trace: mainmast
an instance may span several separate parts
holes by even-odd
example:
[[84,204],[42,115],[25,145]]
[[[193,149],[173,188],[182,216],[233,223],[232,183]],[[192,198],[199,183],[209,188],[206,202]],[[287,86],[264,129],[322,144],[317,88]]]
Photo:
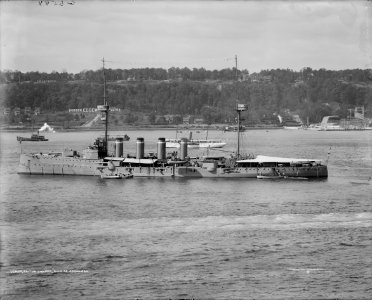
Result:
[[[236,110],[238,114],[237,121],[237,159],[241,158],[240,157],[240,132],[241,124],[240,126],[241,118],[241,113],[242,111],[246,111],[248,109],[248,105],[244,104],[239,104],[238,101],[238,97],[237,86],[235,91],[236,95]],[[237,55],[235,55],[235,67],[236,85],[238,81],[237,56]]]
[[237,154],[237,159],[239,159],[240,155],[240,119],[241,113],[242,111],[246,111],[248,109],[248,105],[246,104],[237,104],[236,110],[238,114],[237,122],[238,124],[238,130],[237,128],[238,136]]
[[97,110],[104,113],[105,125],[105,134],[102,152],[100,156],[105,157],[107,156],[108,144],[108,120],[109,106],[107,102],[106,95],[106,87],[105,68],[105,60],[103,57],[102,61],[103,65],[102,71],[103,69],[103,105],[99,105],[97,106]]

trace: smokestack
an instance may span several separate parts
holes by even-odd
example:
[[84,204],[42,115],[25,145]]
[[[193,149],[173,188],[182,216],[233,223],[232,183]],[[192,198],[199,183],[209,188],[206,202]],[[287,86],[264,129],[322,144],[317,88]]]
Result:
[[122,157],[123,155],[123,138],[116,138],[115,143],[115,156],[118,157]]
[[188,140],[186,138],[182,138],[180,144],[180,159],[183,160],[187,157],[187,148]]
[[165,138],[158,138],[157,149],[157,158],[161,160],[167,159],[166,158],[166,145]]
[[136,157],[137,159],[141,159],[144,158],[144,138],[138,137],[140,138],[137,138],[136,144],[137,148]]

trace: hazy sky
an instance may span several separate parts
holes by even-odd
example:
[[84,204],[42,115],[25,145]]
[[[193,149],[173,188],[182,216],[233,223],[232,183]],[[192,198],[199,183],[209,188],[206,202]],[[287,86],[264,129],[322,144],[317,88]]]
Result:
[[203,67],[207,69],[231,68],[235,65],[234,56],[238,54],[238,69],[247,69],[252,73],[263,69],[284,68],[299,70],[304,67],[333,69],[372,68],[372,1],[214,1],[93,1],[75,0],[72,6],[65,1],[57,0],[40,5],[38,1],[0,1],[1,70],[40,71],[48,72],[65,70],[74,73],[86,69],[99,69],[102,57],[109,61],[106,67],[113,68],[159,67]]

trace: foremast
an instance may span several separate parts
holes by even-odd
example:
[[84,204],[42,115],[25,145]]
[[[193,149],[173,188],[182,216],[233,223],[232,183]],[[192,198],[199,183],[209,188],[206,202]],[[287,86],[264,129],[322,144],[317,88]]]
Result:
[[107,157],[108,153],[108,123],[109,107],[106,96],[106,88],[105,67],[105,60],[103,57],[102,61],[103,65],[102,69],[103,73],[103,105],[99,105],[97,106],[97,110],[102,113],[104,113],[105,127],[105,133],[104,140],[102,144],[102,147],[100,147],[98,155],[101,158]]

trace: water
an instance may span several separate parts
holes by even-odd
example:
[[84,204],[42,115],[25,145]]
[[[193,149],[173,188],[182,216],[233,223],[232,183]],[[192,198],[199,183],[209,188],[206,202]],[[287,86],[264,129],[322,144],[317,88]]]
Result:
[[[205,299],[317,299],[321,298],[372,299],[372,221],[371,185],[367,178],[372,175],[372,132],[320,132],[306,131],[266,130],[260,131],[249,131],[245,134],[243,152],[269,155],[326,159],[329,151],[329,179],[317,181],[271,181],[251,179],[206,179],[136,178],[125,180],[104,180],[93,177],[25,176],[16,174],[19,152],[57,150],[65,148],[81,149],[92,141],[97,132],[77,132],[46,134],[50,141],[45,143],[17,143],[16,138],[20,133],[1,132],[1,293],[4,299],[174,299],[184,298]],[[157,137],[175,138],[174,131],[128,131],[131,141],[125,143],[125,151],[134,152],[136,137],[145,137],[146,151],[156,151]],[[223,138],[229,143],[223,150],[235,149],[235,133],[211,131],[208,138]],[[204,132],[193,136],[205,138]]]

